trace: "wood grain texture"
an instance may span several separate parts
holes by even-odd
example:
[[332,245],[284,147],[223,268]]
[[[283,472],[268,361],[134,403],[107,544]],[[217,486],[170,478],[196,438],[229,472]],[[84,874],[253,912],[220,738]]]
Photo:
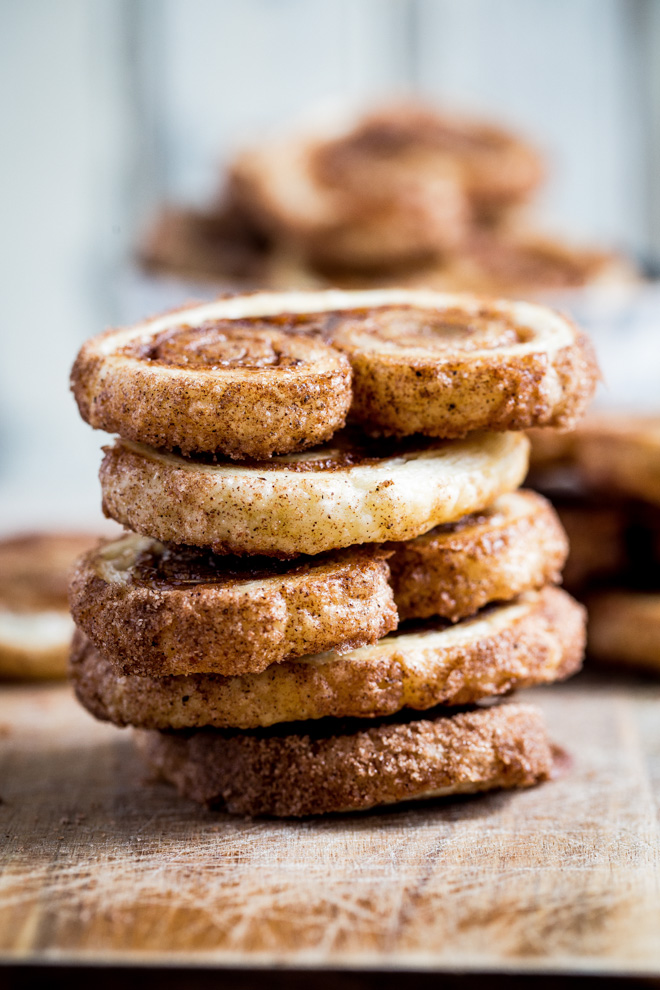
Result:
[[573,767],[563,778],[527,792],[489,795],[365,814],[299,822],[253,821],[207,812],[177,797],[167,785],[148,781],[127,732],[94,721],[76,705],[65,686],[7,687],[0,691],[0,960],[140,962],[256,966],[273,964],[451,970],[660,973],[660,685],[651,682],[600,680],[590,676],[565,685],[520,694],[542,705],[556,741],[573,751]]

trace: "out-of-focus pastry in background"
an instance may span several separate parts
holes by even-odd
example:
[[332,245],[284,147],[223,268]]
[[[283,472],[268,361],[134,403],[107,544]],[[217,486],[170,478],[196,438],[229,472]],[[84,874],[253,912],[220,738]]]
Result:
[[0,680],[65,678],[70,644],[74,626],[69,613],[67,595],[68,574],[75,560],[99,541],[100,537],[90,533],[35,532],[15,535],[0,540]]
[[539,152],[515,135],[492,124],[444,114],[416,103],[393,103],[355,120],[256,145],[237,154],[229,165],[219,198],[205,210],[166,207],[156,220],[141,246],[141,262],[152,271],[221,284],[226,287],[317,288],[333,285],[352,289],[393,284],[489,294],[533,296],[596,284],[630,283],[636,276],[631,262],[611,252],[569,246],[537,230],[526,211],[546,172]]
[[563,584],[586,603],[589,612],[588,654],[596,661],[616,666],[640,667],[660,674],[660,416],[608,413],[591,416],[572,433],[564,434],[539,430],[530,431],[532,442],[531,472],[527,482],[551,498],[569,537],[570,551]]

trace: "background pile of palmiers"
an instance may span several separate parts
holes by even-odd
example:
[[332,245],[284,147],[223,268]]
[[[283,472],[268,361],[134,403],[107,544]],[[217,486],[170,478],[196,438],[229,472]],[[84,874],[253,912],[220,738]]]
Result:
[[222,173],[219,195],[203,209],[170,206],[162,210],[142,246],[141,260],[149,270],[235,287],[321,288],[329,285],[356,288],[401,285],[527,298],[588,285],[629,283],[635,277],[632,263],[609,252],[568,244],[540,230],[529,209],[545,178],[546,168],[539,151],[518,136],[492,123],[438,111],[417,102],[387,104],[360,117],[348,116],[314,124],[299,132],[260,141],[236,154]]

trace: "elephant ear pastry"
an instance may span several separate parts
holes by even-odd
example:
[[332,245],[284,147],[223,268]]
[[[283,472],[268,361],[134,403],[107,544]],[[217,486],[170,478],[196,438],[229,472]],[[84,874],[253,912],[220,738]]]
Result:
[[401,620],[426,618],[435,615],[454,621],[473,614],[492,601],[509,601],[521,593],[559,582],[568,551],[568,540],[556,512],[545,498],[533,491],[518,491],[503,495],[483,511],[435,528],[411,541],[391,544],[390,568],[396,603]]
[[442,523],[455,521],[465,514],[481,510],[501,494],[515,490],[526,475],[529,443],[524,433],[476,433],[460,441],[372,441],[350,432],[336,436],[329,444],[302,453],[277,456],[268,461],[248,464],[232,462],[204,463],[122,440],[107,449],[101,471],[104,512],[130,529],[161,541],[208,547],[217,553],[256,554],[285,558],[301,554],[315,554],[351,545],[410,539]]
[[494,605],[452,626],[438,619],[419,628],[404,628],[372,645],[342,655],[332,652],[275,663],[260,673],[226,677],[210,674],[165,677],[122,674],[78,632],[71,656],[71,675],[79,700],[96,718],[147,729],[235,728],[241,730],[330,717],[381,718],[405,709],[426,710],[440,704],[451,706],[470,704],[517,689],[562,680],[580,668],[584,648],[585,610],[562,589],[548,587],[537,592],[529,592],[510,603]]
[[550,426],[565,430],[573,428],[594,393],[599,370],[588,338],[567,318],[543,306],[420,290],[391,289],[352,293],[356,310],[335,324],[331,341],[349,357],[353,372],[351,416],[368,431],[400,436],[416,433],[445,438],[457,437],[479,428],[494,431],[527,429],[536,426]]
[[222,299],[209,304],[172,312],[133,327],[108,331],[84,343],[72,370],[72,389],[82,416],[90,425],[138,442],[186,454],[212,453],[234,458],[261,458],[302,449],[328,440],[344,423],[351,399],[351,369],[346,357],[313,333],[319,319],[316,313],[307,318],[298,312],[287,313],[288,295],[253,295]]
[[325,720],[320,724],[297,723],[285,727],[285,733],[271,730],[237,733],[207,730],[184,734],[139,731],[138,745],[150,766],[191,800],[239,814],[299,817],[326,813],[355,811],[412,800],[508,788],[532,786],[553,776],[556,752],[550,743],[541,713],[531,705],[508,704],[497,707],[463,712],[381,722],[372,726],[364,722]]
[[397,626],[397,614],[389,584],[388,551],[375,546],[359,547],[315,557],[298,557],[291,561],[251,556],[221,556],[189,546],[170,546],[130,533],[81,557],[72,575],[69,594],[74,620],[119,673],[160,676],[200,673],[235,675],[259,672],[282,660],[332,649],[340,653],[373,643]]

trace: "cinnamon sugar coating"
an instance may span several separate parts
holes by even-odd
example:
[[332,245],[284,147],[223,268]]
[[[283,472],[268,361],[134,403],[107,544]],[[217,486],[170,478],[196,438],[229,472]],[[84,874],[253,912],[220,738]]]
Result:
[[304,454],[281,456],[253,465],[196,462],[122,440],[106,450],[100,473],[105,513],[135,531],[162,541],[209,547],[219,553],[270,555],[285,558],[301,553],[312,554],[357,544],[410,539],[441,523],[454,521],[491,503],[499,494],[516,489],[527,471],[528,440],[522,433],[483,433],[453,442],[410,441],[402,445],[388,442],[365,448],[349,439],[337,438],[329,445]]
[[82,417],[94,427],[167,450],[178,449],[185,453],[217,453],[234,458],[268,458],[274,453],[288,453],[326,441],[344,424],[351,397],[351,370],[345,357],[309,332],[315,320],[302,321],[286,310],[286,294],[272,306],[267,319],[259,319],[259,295],[223,298],[211,303],[166,314],[131,328],[107,331],[83,344],[72,370],[71,386]]
[[570,430],[583,413],[594,392],[599,372],[592,347],[588,337],[566,318],[542,306],[520,302],[490,301],[476,297],[445,294],[422,290],[376,290],[363,294],[381,298],[382,309],[369,313],[366,319],[344,319],[333,331],[332,340],[349,358],[353,372],[351,416],[369,431],[399,436],[417,433],[441,437],[458,437],[474,430],[520,430],[540,425]]
[[546,499],[532,491],[516,491],[502,496],[482,512],[434,529],[412,541],[389,545],[393,553],[389,563],[396,602],[401,620],[437,615],[454,621],[473,614],[489,602],[510,600],[523,592],[561,581],[561,571],[568,553],[567,539],[555,511]]
[[552,777],[553,755],[541,713],[531,705],[508,705],[422,719],[384,722],[366,727],[360,723],[329,722],[319,726],[296,725],[286,727],[286,732],[246,733],[236,734],[206,730],[190,734],[138,733],[138,745],[150,766],[192,800],[238,814],[294,817],[359,810],[411,800],[505,788],[528,787]]
[[427,709],[438,704],[455,705],[470,703],[517,688],[556,681],[569,676],[580,667],[584,646],[584,609],[564,592],[551,586],[539,592],[530,592],[511,603],[494,606],[451,627],[437,621],[419,629],[405,630],[343,656],[331,653],[273,664],[261,673],[232,677],[202,674],[162,678],[120,674],[78,633],[75,639],[70,671],[78,698],[97,718],[145,728],[178,729],[208,726],[246,729],[278,723],[328,717],[374,717],[392,714],[404,708]]
[[341,653],[374,642],[397,626],[397,614],[388,580],[387,552],[374,547],[356,548],[318,558],[297,558],[289,563],[269,559],[220,557],[188,548],[166,548],[162,544],[131,534],[89,553],[79,561],[70,583],[70,601],[74,620],[106,658],[122,673],[160,676],[203,672],[230,675],[257,673],[282,660],[333,649]]
[[188,454],[216,454],[237,459],[261,459],[302,450],[329,439],[344,424],[347,412],[369,432],[402,437],[418,433],[441,438],[461,437],[474,430],[500,431],[538,426],[572,428],[594,391],[598,370],[588,339],[565,318],[541,306],[411,289],[379,289],[351,292],[336,290],[246,294],[167,314],[128,329],[110,331],[85,343],[72,370],[72,386],[82,417],[93,426],[156,448]]

